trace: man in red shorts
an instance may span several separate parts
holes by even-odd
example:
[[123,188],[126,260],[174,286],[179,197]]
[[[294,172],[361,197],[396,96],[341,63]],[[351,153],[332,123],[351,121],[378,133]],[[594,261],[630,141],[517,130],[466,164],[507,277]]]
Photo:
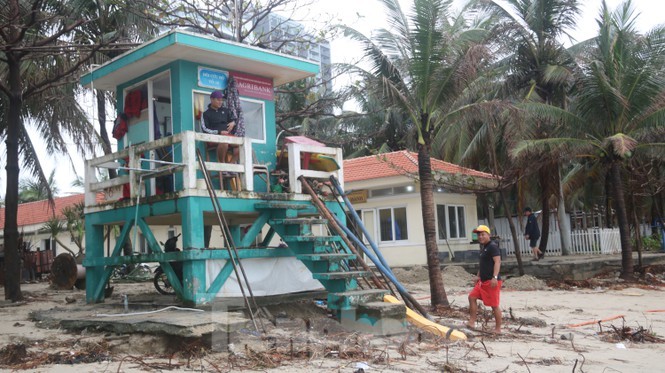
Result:
[[473,329],[475,326],[477,315],[477,300],[481,299],[485,305],[492,308],[495,319],[495,333],[501,333],[501,328],[502,314],[499,306],[500,292],[502,281],[499,275],[501,263],[501,257],[499,248],[490,238],[490,228],[484,225],[480,225],[472,231],[477,234],[480,245],[479,260],[479,269],[475,286],[469,294],[469,309],[470,317],[467,326]]

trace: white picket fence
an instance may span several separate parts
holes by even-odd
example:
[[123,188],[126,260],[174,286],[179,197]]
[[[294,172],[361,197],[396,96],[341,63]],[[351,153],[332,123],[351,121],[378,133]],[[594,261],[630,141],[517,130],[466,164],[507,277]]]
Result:
[[[572,255],[600,255],[617,254],[621,252],[620,236],[618,228],[591,228],[584,230],[576,230],[571,233]],[[494,233],[500,237],[500,247],[506,250],[508,256],[515,256],[515,249],[507,218],[499,218],[495,220],[495,229]],[[552,256],[559,256],[562,254],[560,233],[558,222],[554,214],[550,219],[550,228],[547,247],[546,254]],[[512,218],[516,225],[520,251],[523,256],[530,256],[531,252],[529,246],[529,242],[525,239],[523,234],[524,230],[525,218],[522,218],[521,225],[517,218]],[[651,231],[648,224],[643,224],[639,227],[643,235]],[[480,220],[478,224],[487,224],[486,220]],[[540,218],[538,223],[542,224]]]

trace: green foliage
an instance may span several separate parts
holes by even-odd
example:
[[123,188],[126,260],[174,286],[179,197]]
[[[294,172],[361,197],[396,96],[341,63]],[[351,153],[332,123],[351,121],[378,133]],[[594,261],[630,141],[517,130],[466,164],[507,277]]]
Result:
[[645,251],[652,251],[656,252],[661,250],[662,249],[661,244],[661,239],[660,234],[656,233],[657,234],[642,237],[642,246]]

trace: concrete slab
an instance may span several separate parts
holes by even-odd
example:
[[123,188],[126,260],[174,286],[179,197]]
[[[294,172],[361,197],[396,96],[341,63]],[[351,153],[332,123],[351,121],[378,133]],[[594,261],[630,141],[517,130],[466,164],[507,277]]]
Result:
[[168,335],[182,337],[200,337],[218,332],[231,333],[250,326],[250,321],[241,312],[228,312],[220,310],[188,310],[169,307],[150,311],[125,311],[116,307],[92,306],[66,308],[58,307],[44,311],[38,311],[31,314],[32,318],[39,322],[40,326],[51,328],[58,327],[69,330],[76,330],[93,329],[97,331],[106,331],[123,334],[130,333],[140,333]]

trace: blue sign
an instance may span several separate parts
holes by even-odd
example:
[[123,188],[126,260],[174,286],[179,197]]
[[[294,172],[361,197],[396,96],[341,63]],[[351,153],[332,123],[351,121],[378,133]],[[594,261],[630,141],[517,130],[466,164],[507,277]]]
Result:
[[201,67],[198,67],[198,86],[203,87],[219,90],[223,90],[227,88],[228,78],[228,72],[224,71]]

